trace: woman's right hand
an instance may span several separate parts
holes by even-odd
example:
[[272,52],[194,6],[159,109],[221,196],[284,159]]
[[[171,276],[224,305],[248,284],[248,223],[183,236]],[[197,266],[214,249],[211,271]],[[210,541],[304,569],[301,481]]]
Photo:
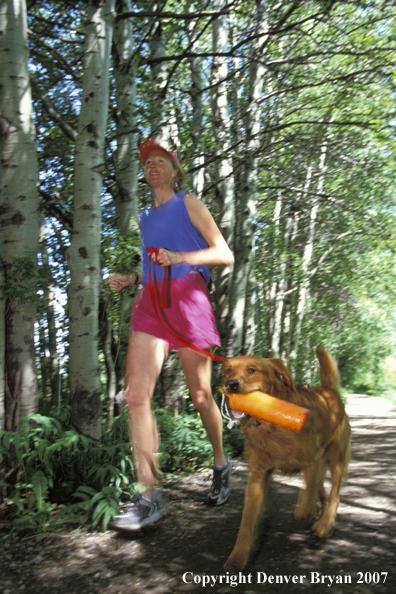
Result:
[[119,292],[124,288],[129,286],[133,284],[135,280],[135,275],[125,275],[115,274],[110,277],[109,282],[110,289],[115,292]]

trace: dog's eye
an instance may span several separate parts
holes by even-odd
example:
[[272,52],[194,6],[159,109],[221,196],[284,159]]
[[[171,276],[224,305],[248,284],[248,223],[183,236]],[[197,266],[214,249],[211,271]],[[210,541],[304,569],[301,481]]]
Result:
[[248,373],[251,374],[255,373],[257,371],[253,368],[251,367],[249,368],[248,369]]
[[229,368],[227,368],[223,371],[224,375],[229,375],[231,373],[231,369]]

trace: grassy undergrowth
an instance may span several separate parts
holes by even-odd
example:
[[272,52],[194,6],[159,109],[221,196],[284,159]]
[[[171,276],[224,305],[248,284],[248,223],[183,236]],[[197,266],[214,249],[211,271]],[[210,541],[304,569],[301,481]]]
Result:
[[[120,503],[129,500],[137,488],[133,462],[128,437],[126,413],[116,418],[110,431],[105,434],[100,444],[78,433],[70,424],[70,410],[65,406],[57,418],[35,414],[29,415],[22,420],[16,432],[0,431],[0,453],[4,469],[1,484],[3,495],[3,523],[8,535],[37,533],[54,529],[65,524],[81,524],[90,522],[92,527],[106,529],[111,518],[118,513]],[[157,410],[156,416],[161,436],[161,468],[163,473],[190,472],[212,464],[212,450],[197,412],[179,414],[176,418],[171,412]],[[238,428],[224,430],[225,451],[234,458],[242,453],[242,441]]]

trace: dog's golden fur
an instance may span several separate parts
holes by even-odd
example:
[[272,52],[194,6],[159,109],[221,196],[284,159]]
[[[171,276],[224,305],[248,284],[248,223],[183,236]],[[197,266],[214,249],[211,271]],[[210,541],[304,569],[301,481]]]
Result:
[[[299,434],[266,422],[258,423],[257,419],[247,416],[242,420],[241,431],[245,438],[245,453],[249,473],[241,524],[235,546],[225,565],[226,569],[232,570],[244,568],[248,560],[255,532],[264,507],[266,488],[274,470],[288,474],[301,473],[307,487],[300,489],[295,515],[298,520],[314,519],[318,514],[320,504],[320,515],[312,529],[319,537],[326,538],[333,529],[340,498],[340,486],[348,465],[351,433],[350,426],[339,392],[339,376],[336,361],[320,346],[316,352],[320,367],[321,386],[313,388],[296,387],[286,366],[281,359],[265,359],[254,356],[235,357],[225,364],[223,371],[223,389],[225,393],[236,393],[245,394],[257,390],[310,409],[310,417],[305,429]],[[328,466],[331,474],[331,492],[327,499],[323,483]]]

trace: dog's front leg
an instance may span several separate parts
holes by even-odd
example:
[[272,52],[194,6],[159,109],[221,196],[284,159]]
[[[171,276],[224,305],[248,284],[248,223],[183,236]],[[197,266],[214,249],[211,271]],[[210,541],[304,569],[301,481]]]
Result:
[[255,531],[258,522],[263,512],[265,495],[268,483],[272,473],[270,470],[265,473],[261,472],[252,472],[249,477],[247,486],[245,492],[245,497],[244,506],[241,524],[235,546],[224,567],[227,570],[240,570],[244,568],[248,560],[253,543]]

